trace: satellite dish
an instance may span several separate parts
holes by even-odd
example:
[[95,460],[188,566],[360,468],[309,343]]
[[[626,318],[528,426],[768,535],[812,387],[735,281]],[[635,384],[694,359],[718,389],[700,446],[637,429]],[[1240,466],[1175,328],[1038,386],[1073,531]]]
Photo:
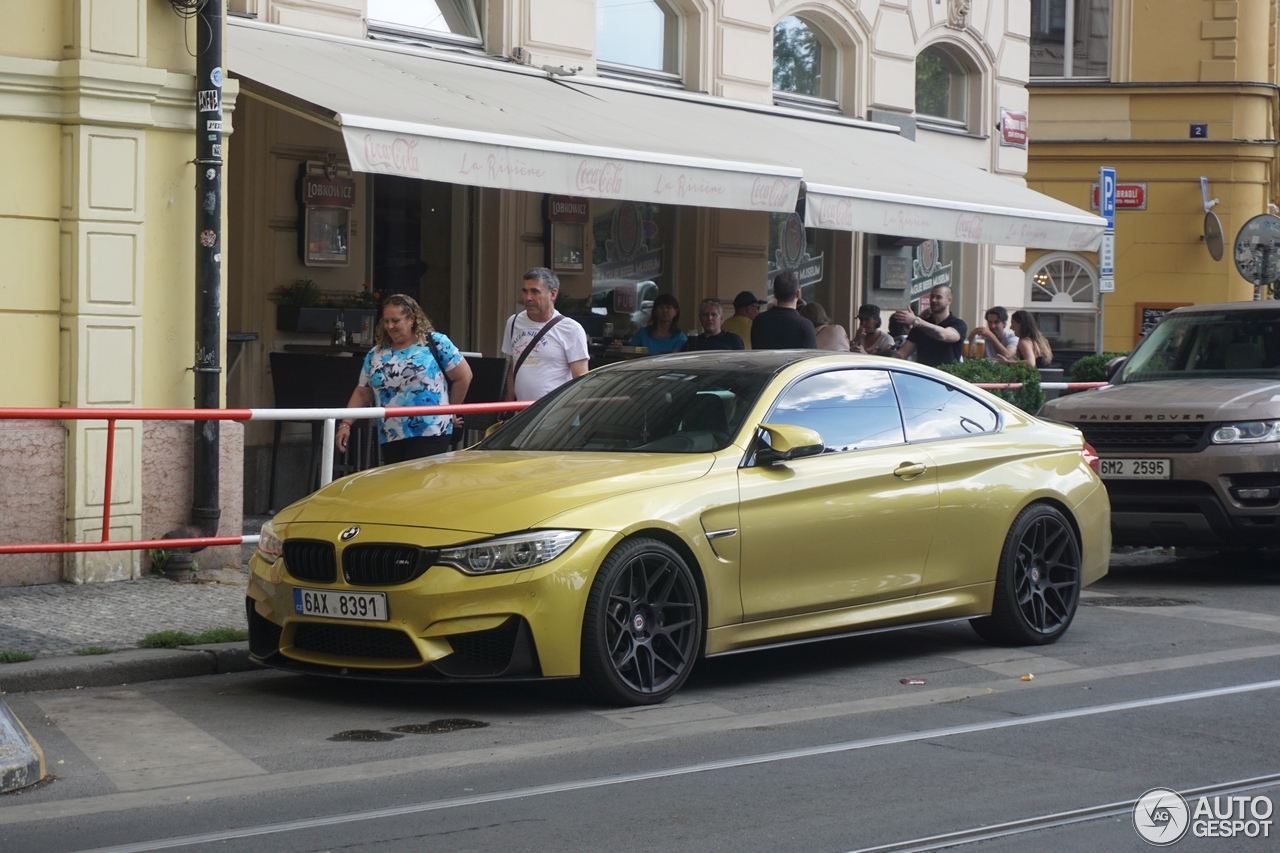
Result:
[[1210,255],[1214,261],[1220,261],[1224,253],[1224,238],[1221,224],[1219,218],[1212,211],[1206,211],[1204,221],[1203,238]]
[[1280,280],[1280,217],[1272,214],[1261,214],[1248,220],[1237,235],[1233,251],[1236,267],[1242,277],[1256,286],[1267,286]]

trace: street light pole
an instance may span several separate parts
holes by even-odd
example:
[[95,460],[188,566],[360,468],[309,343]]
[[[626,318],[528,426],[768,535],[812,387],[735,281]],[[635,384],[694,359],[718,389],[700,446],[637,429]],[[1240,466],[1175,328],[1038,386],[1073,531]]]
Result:
[[[220,408],[221,348],[221,324],[222,182],[223,0],[204,0],[196,17],[197,66],[196,71],[197,109],[196,146],[196,285],[195,408]],[[217,421],[205,421],[194,424],[193,489],[192,522],[207,536],[216,535],[219,518],[219,430]]]

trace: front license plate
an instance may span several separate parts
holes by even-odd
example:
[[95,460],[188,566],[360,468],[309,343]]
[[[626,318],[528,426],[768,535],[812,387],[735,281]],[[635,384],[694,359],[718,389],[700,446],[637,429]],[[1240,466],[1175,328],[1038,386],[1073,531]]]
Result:
[[1112,459],[1100,459],[1100,476],[1105,479],[1132,479],[1165,480],[1170,478],[1171,465],[1168,459]]
[[295,612],[299,615],[343,619],[349,619],[373,621],[388,621],[388,615],[385,593],[354,593],[295,588],[294,593]]

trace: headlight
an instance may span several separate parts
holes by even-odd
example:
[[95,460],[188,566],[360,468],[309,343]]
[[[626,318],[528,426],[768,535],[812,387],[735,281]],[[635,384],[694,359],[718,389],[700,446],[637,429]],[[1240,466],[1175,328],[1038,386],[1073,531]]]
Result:
[[1276,442],[1280,441],[1280,421],[1252,421],[1220,425],[1212,434],[1211,441],[1215,444],[1234,444]]
[[269,521],[261,526],[259,541],[257,545],[257,554],[268,563],[273,563],[281,556],[283,548],[283,541],[275,532],[273,522]]
[[466,573],[475,575],[506,572],[527,569],[553,560],[571,546],[581,534],[581,531],[563,530],[539,530],[518,534],[506,535],[462,546],[442,549],[437,560],[438,564],[455,567]]

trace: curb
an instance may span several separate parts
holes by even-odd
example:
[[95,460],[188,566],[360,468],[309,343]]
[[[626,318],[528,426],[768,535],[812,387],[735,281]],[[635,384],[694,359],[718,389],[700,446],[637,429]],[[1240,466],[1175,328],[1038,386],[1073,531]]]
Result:
[[0,698],[0,793],[5,793],[35,784],[44,777],[44,760],[42,750],[22,724]]
[[181,647],[176,649],[141,649],[123,650],[100,656],[63,656],[43,658],[0,666],[0,694],[69,689],[80,687],[96,687],[254,670],[260,667],[250,661],[247,641]]

